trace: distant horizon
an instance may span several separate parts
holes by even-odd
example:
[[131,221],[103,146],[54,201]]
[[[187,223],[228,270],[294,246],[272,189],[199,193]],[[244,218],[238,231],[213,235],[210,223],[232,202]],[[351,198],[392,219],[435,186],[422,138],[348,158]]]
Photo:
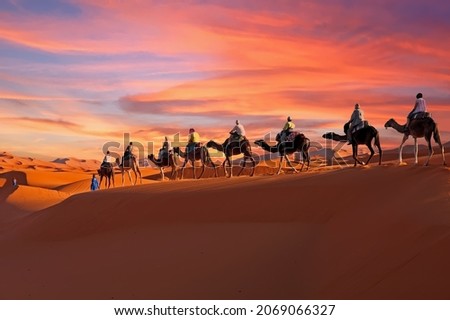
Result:
[[384,130],[384,123],[391,117],[404,124],[417,94],[422,91],[444,141],[450,141],[449,42],[445,41],[450,25],[450,2],[441,0],[359,1],[348,0],[302,1],[240,1],[196,0],[186,3],[175,1],[138,2],[71,0],[8,0],[0,3],[0,122],[0,150],[33,154],[52,155],[56,158],[71,155],[86,159],[101,159],[103,145],[109,141],[121,141],[124,133],[130,133],[132,141],[160,143],[164,136],[178,133],[185,138],[190,127],[196,128],[205,144],[210,139],[223,141],[237,118],[244,124],[249,137],[261,138],[270,132],[275,133],[282,128],[287,116],[291,116],[297,128],[313,141],[322,143],[322,134],[329,131],[342,133],[343,124],[349,119],[355,103],[359,103],[369,123],[379,130],[383,149],[396,148],[402,136],[393,129]]

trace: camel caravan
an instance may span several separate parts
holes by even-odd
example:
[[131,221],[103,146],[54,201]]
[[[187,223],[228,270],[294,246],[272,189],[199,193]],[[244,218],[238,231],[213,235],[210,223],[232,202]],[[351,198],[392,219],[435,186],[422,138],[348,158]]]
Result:
[[[214,176],[218,177],[218,169],[211,157],[208,149],[214,149],[224,154],[225,158],[222,164],[225,176],[231,178],[233,174],[232,156],[243,155],[239,176],[249,163],[251,170],[250,176],[254,175],[256,167],[256,162],[252,152],[251,142],[246,138],[244,126],[237,120],[234,128],[229,132],[230,136],[221,144],[210,139],[204,146],[201,142],[199,134],[192,127],[189,131],[188,142],[184,151],[178,146],[172,148],[169,140],[166,136],[157,158],[154,154],[148,155],[148,160],[160,169],[161,179],[164,180],[164,168],[172,168],[170,179],[177,179],[180,172],[180,179],[183,179],[186,165],[190,163],[193,170],[193,179],[201,179],[207,166],[214,170]],[[352,146],[352,156],[354,160],[354,166],[361,165],[368,165],[375,153],[373,146],[376,146],[379,156],[378,165],[381,165],[383,153],[380,142],[379,132],[364,119],[364,114],[359,104],[355,104],[350,120],[344,125],[344,135],[333,132],[322,134],[324,139],[347,143]],[[399,148],[399,162],[403,165],[402,156],[403,147],[410,134],[414,139],[414,146],[415,164],[418,165],[418,138],[425,138],[428,146],[428,157],[425,164],[427,166],[433,153],[431,142],[432,136],[441,149],[443,165],[446,165],[444,150],[436,123],[427,111],[423,96],[420,92],[416,97],[416,102],[413,109],[408,115],[406,124],[400,125],[393,119],[388,120],[385,125],[386,130],[389,126],[404,135]],[[254,140],[255,145],[270,153],[278,153],[279,161],[277,175],[281,173],[284,160],[295,173],[302,171],[305,165],[307,171],[310,166],[310,141],[303,133],[294,130],[295,125],[289,115],[282,131],[276,135],[276,144],[272,146],[262,139]],[[105,187],[114,186],[114,167],[118,167],[122,176],[122,185],[124,185],[125,171],[131,184],[136,185],[138,178],[142,185],[142,178],[137,159],[133,152],[133,145],[131,141],[126,149],[122,158],[113,159],[108,151],[98,172],[100,176],[100,184],[105,177]],[[297,152],[301,154],[303,160],[300,170],[295,169],[288,156]],[[371,151],[368,159],[364,162],[358,159],[358,145],[364,145]],[[201,161],[201,172],[197,176],[196,161]],[[184,160],[178,171],[178,158]],[[131,176],[131,170],[134,174],[134,181]]]

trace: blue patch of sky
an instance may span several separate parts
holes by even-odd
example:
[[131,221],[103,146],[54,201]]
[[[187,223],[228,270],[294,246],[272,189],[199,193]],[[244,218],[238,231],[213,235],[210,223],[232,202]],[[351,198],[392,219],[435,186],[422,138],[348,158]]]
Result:
[[11,1],[1,1],[5,3],[0,6],[0,10],[4,7],[9,11],[23,11],[30,12],[35,14],[50,15],[54,15],[54,14],[66,16],[79,16],[82,12],[80,8],[74,4],[67,2],[69,1],[53,0],[16,0],[14,5]]
[[0,11],[9,11],[7,12],[16,11],[17,9],[17,8],[12,2],[7,0],[2,0],[4,1],[0,1]]

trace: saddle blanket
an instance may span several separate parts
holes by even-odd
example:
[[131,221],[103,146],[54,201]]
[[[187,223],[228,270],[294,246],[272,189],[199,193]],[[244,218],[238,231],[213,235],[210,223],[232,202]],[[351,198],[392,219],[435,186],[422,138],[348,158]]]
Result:
[[431,114],[428,112],[418,112],[411,115],[411,120],[414,119],[420,119],[431,118]]
[[293,132],[292,132],[287,136],[285,140],[286,142],[290,142],[294,141],[296,136],[302,133],[299,133],[301,132],[295,131]]
[[366,120],[361,123],[354,127],[353,127],[351,132],[352,134],[359,130],[360,130],[368,126],[369,126],[368,121],[367,122]]

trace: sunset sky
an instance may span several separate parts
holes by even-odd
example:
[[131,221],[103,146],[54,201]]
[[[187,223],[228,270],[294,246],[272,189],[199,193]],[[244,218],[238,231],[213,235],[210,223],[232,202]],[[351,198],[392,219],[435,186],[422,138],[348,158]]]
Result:
[[254,139],[279,131],[290,114],[298,128],[314,141],[323,143],[322,134],[327,131],[341,132],[343,123],[348,120],[356,102],[360,103],[368,120],[380,130],[382,145],[393,147],[400,143],[401,135],[391,129],[385,130],[383,125],[391,116],[403,123],[415,100],[416,93],[423,92],[430,111],[438,122],[444,142],[450,140],[450,4],[449,0],[383,0],[265,1],[229,1],[59,0],[1,0],[0,8],[0,150],[20,155],[25,153],[55,157],[102,158],[102,146],[109,141],[123,142],[123,133],[130,133],[132,140],[145,144],[149,141],[160,142],[164,135],[172,136],[178,132],[184,137],[193,126],[205,142],[210,139],[224,140],[237,118],[245,125],[248,137]]

